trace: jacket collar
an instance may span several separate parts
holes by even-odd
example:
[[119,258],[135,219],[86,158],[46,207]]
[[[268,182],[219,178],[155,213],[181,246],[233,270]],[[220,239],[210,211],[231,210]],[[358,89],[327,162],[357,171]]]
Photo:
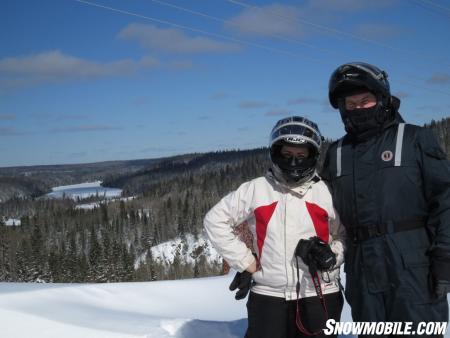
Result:
[[321,180],[316,171],[312,178],[307,181],[302,183],[298,185],[291,185],[285,182],[282,182],[276,178],[271,169],[269,169],[266,174],[266,178],[274,183],[285,191],[291,193],[300,197],[303,197],[311,187],[314,184]]

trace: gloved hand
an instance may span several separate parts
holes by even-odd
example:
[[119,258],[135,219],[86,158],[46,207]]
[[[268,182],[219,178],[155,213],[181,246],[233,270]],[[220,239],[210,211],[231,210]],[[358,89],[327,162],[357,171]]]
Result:
[[437,298],[446,297],[447,293],[449,293],[450,291],[450,281],[442,280],[435,280],[433,284],[434,284],[434,293]]
[[318,237],[316,236],[307,240],[303,239],[300,240],[295,250],[295,255],[301,258],[304,262],[313,272],[317,269],[322,271],[326,271],[331,269],[336,263],[336,255],[332,251],[330,246]]
[[246,297],[252,285],[252,276],[251,272],[246,271],[241,272],[237,272],[234,278],[229,287],[230,291],[235,291],[233,290],[240,289],[236,292],[235,296],[235,299],[238,300],[242,299]]
[[446,250],[439,248],[433,248],[428,254],[431,260],[430,273],[429,277],[431,280],[431,285],[432,291],[435,297],[440,298],[445,297],[450,291],[450,253]]

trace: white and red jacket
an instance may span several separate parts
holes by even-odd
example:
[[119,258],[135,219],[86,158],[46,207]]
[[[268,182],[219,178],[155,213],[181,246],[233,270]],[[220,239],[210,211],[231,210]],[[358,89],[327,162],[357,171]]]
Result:
[[[251,290],[256,293],[292,300],[296,299],[297,267],[294,252],[300,239],[308,239],[313,236],[318,236],[330,245],[337,258],[337,267],[328,274],[322,272],[321,287],[324,294],[339,291],[339,266],[343,263],[344,247],[344,230],[334,209],[331,195],[326,185],[317,176],[312,180],[298,187],[289,188],[276,181],[270,172],[264,177],[259,177],[243,184],[235,191],[228,194],[206,214],[204,224],[207,234],[215,248],[229,264],[233,268],[241,272],[247,269],[255,260],[251,250],[232,232],[234,227],[246,221],[253,236],[253,252],[256,252],[261,268],[253,274],[254,285]],[[300,298],[317,295],[312,278],[306,266],[299,257],[300,281]]]

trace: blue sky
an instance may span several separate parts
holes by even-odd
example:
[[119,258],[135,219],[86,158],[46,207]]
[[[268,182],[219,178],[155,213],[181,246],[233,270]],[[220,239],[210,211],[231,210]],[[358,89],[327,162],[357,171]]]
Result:
[[160,157],[186,153],[240,148],[245,149],[267,145],[269,131],[277,120],[288,115],[304,115],[317,122],[325,137],[336,138],[344,133],[338,112],[333,110],[326,99],[329,75],[340,64],[351,61],[371,62],[388,72],[392,91],[402,99],[401,113],[409,123],[420,124],[450,116],[450,2],[441,0],[309,0],[305,1],[207,0],[97,0],[87,1],[65,0],[1,0],[0,6],[0,166],[76,163]]

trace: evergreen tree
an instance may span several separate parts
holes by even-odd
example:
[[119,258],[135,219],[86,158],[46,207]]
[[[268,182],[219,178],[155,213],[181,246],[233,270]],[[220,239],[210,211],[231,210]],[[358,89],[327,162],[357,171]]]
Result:
[[96,231],[92,227],[90,235],[90,246],[88,258],[89,264],[88,276],[88,280],[92,282],[103,282],[104,278],[101,267],[102,249],[98,240]]

